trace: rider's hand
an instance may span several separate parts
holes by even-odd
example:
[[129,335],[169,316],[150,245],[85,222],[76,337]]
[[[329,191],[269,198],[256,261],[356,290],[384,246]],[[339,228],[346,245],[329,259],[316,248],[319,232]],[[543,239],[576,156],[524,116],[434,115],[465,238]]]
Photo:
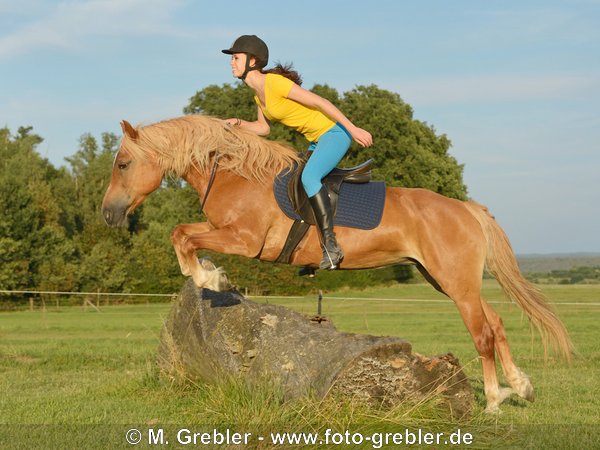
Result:
[[354,140],[363,147],[370,147],[373,143],[373,139],[371,134],[367,131],[361,128],[355,127],[351,134]]
[[230,118],[224,120],[225,123],[230,126],[240,126],[241,124],[241,120],[238,118]]

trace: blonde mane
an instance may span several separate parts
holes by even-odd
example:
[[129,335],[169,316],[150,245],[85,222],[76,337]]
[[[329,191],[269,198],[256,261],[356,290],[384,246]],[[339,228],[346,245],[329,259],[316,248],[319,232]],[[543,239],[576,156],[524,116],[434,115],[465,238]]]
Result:
[[288,146],[262,138],[252,133],[227,125],[221,120],[213,117],[201,115],[188,115],[136,128],[139,136],[134,140],[124,136],[123,145],[135,157],[147,158],[151,153],[156,157],[159,165],[165,174],[171,174],[182,177],[193,167],[203,174],[210,170],[210,165],[216,152],[219,154],[219,169],[233,172],[242,177],[251,180],[263,181],[267,176],[276,174],[300,159],[295,150]]

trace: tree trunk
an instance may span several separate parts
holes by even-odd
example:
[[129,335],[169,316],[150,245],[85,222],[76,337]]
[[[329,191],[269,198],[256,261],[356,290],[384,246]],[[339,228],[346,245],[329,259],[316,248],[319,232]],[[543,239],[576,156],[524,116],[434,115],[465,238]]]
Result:
[[251,383],[266,379],[280,384],[287,398],[294,398],[313,392],[320,398],[332,392],[390,406],[406,401],[417,402],[435,395],[457,418],[470,414],[473,402],[473,391],[456,358],[450,354],[437,357],[425,357],[411,352],[411,344],[397,337],[383,337],[339,332],[329,321],[317,322],[282,306],[253,303],[236,292],[217,292],[197,288],[190,279],[180,293],[162,330],[159,351],[159,364],[163,371],[173,376],[199,378],[211,383],[223,378],[223,374],[241,376]]

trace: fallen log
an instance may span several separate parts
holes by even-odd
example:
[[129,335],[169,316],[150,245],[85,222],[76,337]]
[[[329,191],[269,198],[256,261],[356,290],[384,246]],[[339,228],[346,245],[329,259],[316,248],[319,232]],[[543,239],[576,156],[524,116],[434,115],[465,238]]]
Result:
[[436,395],[456,418],[470,414],[474,400],[473,391],[456,358],[451,354],[435,357],[426,357],[412,352],[411,344],[398,337],[373,336],[340,332],[328,321],[318,322],[282,306],[252,302],[236,292],[218,292],[197,288],[190,279],[184,286],[161,332],[158,362],[163,372],[175,377],[200,378],[208,382],[218,381],[226,374],[244,377],[250,384],[266,380],[280,384],[287,400],[312,393],[320,397],[337,393],[390,407],[404,401],[418,402]]

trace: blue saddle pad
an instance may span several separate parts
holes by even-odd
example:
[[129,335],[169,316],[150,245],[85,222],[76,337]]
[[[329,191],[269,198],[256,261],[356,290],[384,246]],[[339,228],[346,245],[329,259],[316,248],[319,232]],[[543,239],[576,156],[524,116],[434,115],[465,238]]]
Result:
[[[386,193],[386,186],[383,180],[360,184],[342,183],[340,190],[336,215],[334,219],[334,225],[343,226],[367,230],[375,228],[379,225],[382,217]],[[300,220],[301,218],[294,210],[288,195],[288,184],[292,174],[291,171],[285,170],[275,178],[274,187],[274,193],[278,204],[282,211],[291,219]]]

